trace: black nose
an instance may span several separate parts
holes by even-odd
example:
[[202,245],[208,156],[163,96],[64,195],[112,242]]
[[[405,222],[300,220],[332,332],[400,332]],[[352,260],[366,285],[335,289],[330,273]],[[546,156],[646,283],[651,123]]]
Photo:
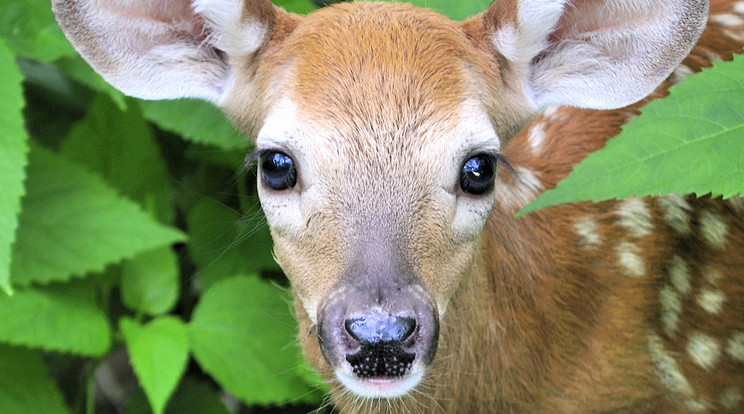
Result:
[[351,336],[362,344],[373,344],[383,342],[394,342],[401,343],[410,337],[416,329],[416,323],[415,319],[408,317],[400,317],[381,314],[377,314],[355,319],[347,319],[345,322],[345,329]]
[[414,318],[393,316],[383,313],[378,313],[359,318],[345,320],[344,325],[346,330],[359,344],[359,350],[353,354],[347,354],[345,359],[349,362],[354,373],[361,378],[389,378],[402,377],[410,369],[415,358],[415,353],[406,350],[404,343],[407,339],[411,338],[409,346],[413,345],[414,340],[412,337],[417,325]]

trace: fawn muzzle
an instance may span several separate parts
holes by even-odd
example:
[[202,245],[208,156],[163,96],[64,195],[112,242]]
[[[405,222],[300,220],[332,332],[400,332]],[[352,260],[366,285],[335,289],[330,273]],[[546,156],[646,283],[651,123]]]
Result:
[[327,298],[320,310],[318,338],[323,355],[334,370],[337,377],[343,384],[360,395],[372,398],[390,398],[405,394],[419,382],[427,365],[433,360],[437,348],[439,329],[439,316],[429,294],[420,284],[391,281],[371,281],[365,277],[360,277],[350,283],[342,281]]

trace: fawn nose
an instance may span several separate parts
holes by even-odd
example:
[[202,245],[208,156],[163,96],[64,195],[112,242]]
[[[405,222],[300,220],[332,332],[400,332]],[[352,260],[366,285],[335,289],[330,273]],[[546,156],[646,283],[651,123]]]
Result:
[[432,360],[437,348],[439,325],[437,312],[427,292],[418,284],[377,288],[362,285],[351,288],[341,285],[324,303],[319,313],[319,339],[321,350],[327,361],[334,367],[360,380],[373,379],[400,379],[422,371]]
[[406,317],[400,317],[374,314],[366,317],[345,320],[345,329],[351,336],[362,344],[374,344],[383,342],[402,343],[412,335],[416,327],[416,322],[414,318]]
[[[344,320],[345,329],[352,338],[358,342],[358,351],[345,355],[345,359],[350,365],[354,374],[361,378],[394,378],[404,376],[411,367],[416,355],[412,347],[416,341],[412,337],[417,325],[414,318],[402,316],[394,316],[384,312],[374,312],[363,317]],[[405,343],[409,339],[410,344]]]

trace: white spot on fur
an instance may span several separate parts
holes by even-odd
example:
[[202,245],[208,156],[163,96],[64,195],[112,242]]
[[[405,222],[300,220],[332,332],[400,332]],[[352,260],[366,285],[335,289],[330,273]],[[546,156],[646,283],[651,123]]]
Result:
[[697,303],[707,312],[713,314],[717,314],[722,311],[723,303],[725,300],[725,295],[722,291],[703,288],[700,293],[697,297]]
[[540,122],[531,126],[528,136],[528,142],[534,154],[538,154],[542,152],[544,141],[546,136],[544,123]]
[[720,403],[724,408],[732,410],[736,408],[741,402],[743,398],[742,394],[738,389],[732,388],[727,388],[723,390],[720,399]]
[[649,235],[653,227],[651,220],[651,214],[644,200],[637,198],[627,198],[620,203],[617,212],[619,216],[619,224],[627,230],[632,237],[639,238]]
[[711,62],[715,62],[723,60],[721,55],[715,52],[714,50],[707,47],[698,46],[698,49],[700,54]]
[[624,119],[625,123],[627,123],[631,121],[637,117],[640,114],[637,109],[630,108],[620,113],[623,119]]
[[672,73],[670,79],[672,83],[676,84],[680,83],[686,79],[690,75],[694,74],[694,71],[685,65],[679,65]]
[[666,196],[658,198],[657,202],[664,211],[664,218],[667,224],[681,235],[690,235],[690,213],[692,210],[690,206],[685,199],[675,194],[671,194]]
[[736,196],[731,196],[727,201],[733,210],[738,213],[744,215],[744,197]]
[[615,250],[618,262],[620,264],[622,272],[627,276],[632,277],[641,277],[645,275],[645,263],[643,259],[640,255],[640,248],[634,244],[630,243],[620,243],[615,246]]
[[744,41],[744,32],[732,32],[731,30],[725,29],[720,29],[721,33],[733,40],[739,42]]
[[712,246],[718,249],[722,250],[724,249],[728,232],[728,227],[718,214],[710,210],[706,210],[701,215],[700,220],[701,232],[706,241]]
[[693,399],[691,399],[685,402],[685,406],[689,412],[693,412],[698,413],[704,412],[708,410],[708,406],[705,402]]
[[544,190],[544,186],[537,177],[534,171],[522,166],[516,166],[513,176],[513,183],[509,185],[503,183],[499,183],[497,188],[499,193],[496,199],[500,204],[506,208],[513,209],[519,209],[533,200]]
[[672,262],[669,271],[671,283],[677,291],[685,295],[690,292],[691,286],[690,281],[690,277],[687,264],[680,256],[674,255],[671,260]]
[[726,351],[728,355],[735,359],[739,361],[744,361],[744,332],[736,332],[729,338],[727,346]]
[[565,120],[567,117],[561,109],[564,106],[558,105],[549,105],[542,113],[542,115],[553,121],[558,121]]
[[657,376],[662,384],[671,391],[682,395],[686,397],[690,397],[694,394],[691,386],[686,378],[682,373],[679,368],[676,361],[664,346],[660,337],[655,334],[651,334],[648,339],[649,341],[649,353],[656,369]]
[[664,330],[664,331],[669,337],[673,337],[676,333],[678,329],[679,317],[682,310],[682,304],[679,295],[669,286],[665,286],[660,290],[659,297],[661,308],[661,318]]
[[688,337],[687,352],[690,357],[696,364],[705,369],[709,370],[717,363],[721,353],[720,345],[717,340],[707,335],[700,333],[694,333]]
[[574,224],[574,231],[579,237],[579,244],[589,249],[599,245],[602,243],[602,238],[598,231],[598,223],[595,217],[591,215],[587,215],[576,220]]
[[744,1],[742,1],[737,3],[732,6],[731,11],[735,12],[736,13],[744,15]]
[[725,27],[740,27],[744,25],[744,21],[741,17],[734,14],[725,13],[719,14],[711,15],[709,20],[717,25]]

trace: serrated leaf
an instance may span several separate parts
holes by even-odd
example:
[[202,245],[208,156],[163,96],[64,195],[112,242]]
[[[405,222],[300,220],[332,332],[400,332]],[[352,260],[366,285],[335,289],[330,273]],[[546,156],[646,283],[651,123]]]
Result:
[[251,142],[228,121],[223,113],[213,105],[205,101],[186,99],[166,101],[139,101],[145,118],[156,124],[162,129],[173,132],[195,143],[211,145],[224,149],[230,149],[247,148]]
[[297,325],[290,309],[290,295],[255,276],[237,276],[219,282],[206,292],[195,309],[189,328],[189,334],[193,355],[203,369],[209,373],[222,387],[248,404],[276,404],[289,401],[296,402],[317,398],[295,370],[299,362],[299,345],[296,338]]
[[151,212],[163,223],[169,223],[174,216],[170,196],[171,186],[165,163],[161,156],[151,127],[144,119],[135,105],[129,105],[129,110],[123,111],[104,95],[98,95],[91,103],[85,118],[73,126],[60,148],[60,153],[69,159],[78,163],[99,174],[122,194],[140,203],[143,208]]
[[233,211],[209,200],[200,200],[189,212],[187,219],[187,226],[190,230],[188,248],[197,267],[199,279],[205,291],[216,282],[236,274],[247,274],[258,273],[263,270],[281,270],[271,255],[272,240],[266,224],[258,211],[253,213],[251,217],[261,217],[260,220],[244,221]]
[[[194,379],[187,376],[182,380],[174,394],[168,402],[165,411],[166,414],[230,414],[230,412],[221,400],[212,386],[203,382]],[[127,404],[125,414],[146,414],[152,412],[146,400],[144,393],[139,391],[130,398]]]
[[121,319],[120,326],[125,339],[131,363],[142,387],[155,414],[162,414],[169,399],[185,371],[188,360],[189,344],[186,326],[181,320],[170,316],[164,316],[156,319],[143,326],[127,318]]
[[11,262],[11,247],[15,240],[22,197],[24,190],[25,168],[28,150],[27,135],[24,129],[22,110],[24,104],[23,93],[21,83],[23,79],[19,69],[15,64],[13,55],[0,38],[0,90],[4,91],[3,96],[0,100],[0,128],[3,132],[0,136],[0,153],[3,159],[0,163],[0,224],[0,288],[7,293],[11,292],[10,276]]
[[27,193],[22,202],[22,208],[11,267],[11,277],[14,284],[25,286],[32,282],[45,283],[52,281],[67,280],[74,276],[81,276],[89,272],[101,271],[105,266],[153,249],[184,240],[184,235],[179,231],[159,224],[140,209],[136,204],[121,197],[103,183],[101,179],[73,163],[47,150],[33,147],[29,155]]
[[125,262],[122,267],[121,291],[123,303],[131,309],[144,314],[157,315],[165,313],[172,309],[178,299],[179,291],[179,276],[178,259],[175,253],[168,247],[162,247],[139,255],[132,259]]
[[48,375],[45,364],[37,352],[22,348],[11,347],[4,345],[0,345],[0,413],[42,413],[47,414],[70,413],[64,403],[62,395],[54,382]]
[[89,356],[101,356],[109,350],[111,343],[111,332],[106,314],[97,306],[95,290],[80,280],[79,283],[53,284],[49,286],[18,289],[12,297],[0,296],[0,341],[8,343],[43,349],[49,351],[58,351]]
[[592,154],[576,166],[571,174],[559,183],[555,189],[547,191],[534,202],[524,208],[519,214],[562,203],[675,193],[682,194],[694,193],[700,195],[711,193],[715,196],[722,195],[726,198],[737,193],[744,193],[744,93],[744,56],[739,55],[731,62],[719,62],[713,68],[688,78],[682,83],[670,89],[670,95],[664,99],[653,101],[642,108],[642,114],[626,125],[618,136],[608,142],[605,148]]
[[63,56],[74,56],[76,53],[59,28],[53,14],[48,0],[3,0],[0,4],[0,37],[5,37],[9,45],[17,55],[27,58],[45,62],[49,62]]

